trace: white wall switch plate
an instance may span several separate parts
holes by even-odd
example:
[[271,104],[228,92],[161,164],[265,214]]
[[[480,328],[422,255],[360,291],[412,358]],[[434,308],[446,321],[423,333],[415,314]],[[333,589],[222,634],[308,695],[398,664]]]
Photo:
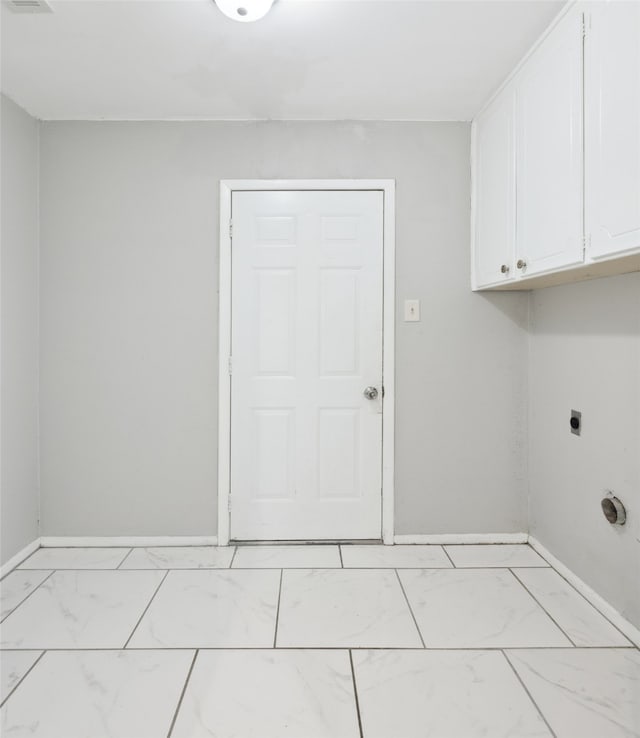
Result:
[[404,301],[404,322],[416,322],[420,321],[420,301],[417,299],[408,299]]

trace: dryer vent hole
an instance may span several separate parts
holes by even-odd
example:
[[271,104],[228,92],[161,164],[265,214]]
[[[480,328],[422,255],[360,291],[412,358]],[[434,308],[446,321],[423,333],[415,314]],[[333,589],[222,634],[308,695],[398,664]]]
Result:
[[616,496],[607,496],[601,500],[601,506],[605,517],[608,522],[613,525],[623,525],[626,520],[626,511],[622,502]]

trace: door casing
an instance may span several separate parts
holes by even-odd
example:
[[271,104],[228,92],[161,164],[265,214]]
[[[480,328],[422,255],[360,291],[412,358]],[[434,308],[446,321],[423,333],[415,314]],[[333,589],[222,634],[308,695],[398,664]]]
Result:
[[231,376],[229,363],[231,352],[232,321],[231,298],[231,244],[232,192],[289,190],[312,191],[379,191],[383,193],[383,385],[384,391],[382,425],[382,539],[384,544],[393,544],[394,532],[394,460],[395,392],[395,180],[348,179],[344,180],[220,180],[219,283],[219,338],[218,342],[219,360],[218,385],[218,545],[225,546],[229,544],[230,529],[231,421]]

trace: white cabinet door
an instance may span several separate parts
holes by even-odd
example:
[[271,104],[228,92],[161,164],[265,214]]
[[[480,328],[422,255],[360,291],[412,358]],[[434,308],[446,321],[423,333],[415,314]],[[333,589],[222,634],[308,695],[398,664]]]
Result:
[[[231,538],[245,540],[380,539],[381,517],[383,290],[383,193],[379,191],[265,191],[233,193],[231,435]],[[368,399],[362,392],[368,386],[375,388],[378,396]]]
[[570,12],[549,35],[522,69],[517,81],[517,256],[524,264],[517,272],[523,276],[550,271],[583,262],[583,207],[582,84],[583,30],[581,13]]
[[512,280],[514,276],[515,226],[515,97],[514,87],[507,87],[474,122],[474,210],[473,287],[478,288]]
[[640,2],[599,2],[593,4],[587,17],[587,35],[585,41],[585,93],[586,97],[585,140],[585,206],[586,233],[590,238],[589,255],[595,259],[629,251],[640,249]]

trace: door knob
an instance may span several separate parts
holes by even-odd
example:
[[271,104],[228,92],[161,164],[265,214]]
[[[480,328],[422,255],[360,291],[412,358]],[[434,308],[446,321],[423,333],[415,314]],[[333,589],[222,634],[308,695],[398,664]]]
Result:
[[519,259],[516,265],[518,269],[522,269],[526,267],[526,261],[522,259]]
[[365,388],[363,393],[366,398],[370,400],[375,400],[378,396],[378,389],[372,386],[369,386]]
[[509,266],[506,264],[502,264],[500,269],[501,273],[505,274],[509,272]]

